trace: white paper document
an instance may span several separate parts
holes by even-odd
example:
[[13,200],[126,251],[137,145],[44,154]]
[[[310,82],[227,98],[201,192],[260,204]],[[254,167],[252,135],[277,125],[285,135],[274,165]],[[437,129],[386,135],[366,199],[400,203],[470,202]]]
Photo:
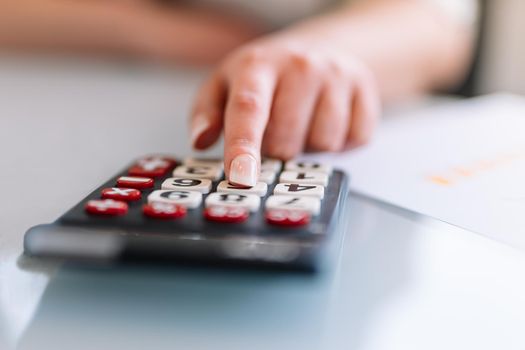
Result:
[[521,248],[525,248],[525,98],[508,95],[494,95],[467,100],[463,100],[429,108],[398,118],[387,119],[382,123],[371,144],[354,152],[308,157],[329,162],[348,171],[351,176],[351,187],[353,191],[420,213],[430,216]]

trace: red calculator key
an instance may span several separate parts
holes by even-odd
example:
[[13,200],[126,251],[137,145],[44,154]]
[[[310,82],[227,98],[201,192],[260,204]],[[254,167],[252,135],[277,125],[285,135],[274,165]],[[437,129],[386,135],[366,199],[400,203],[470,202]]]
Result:
[[128,176],[122,176],[117,179],[117,185],[118,187],[129,188],[139,189],[150,188],[154,186],[154,181],[153,179],[148,177]]
[[111,199],[103,199],[101,200],[89,200],[86,204],[85,209],[87,213],[98,215],[102,215],[113,216],[122,215],[126,214],[128,210],[128,206],[126,202],[118,201]]
[[273,209],[269,209],[271,210],[267,210],[265,215],[267,222],[274,225],[287,226],[302,226],[308,224],[310,221],[311,216],[308,212],[299,210]]
[[111,188],[107,188],[103,189],[101,193],[101,197],[105,199],[111,199],[125,201],[135,201],[141,199],[141,193],[139,190],[131,188],[122,188],[115,187]]
[[175,160],[166,157],[154,156],[149,156],[151,157],[146,157],[139,160],[128,170],[128,174],[132,176],[153,177],[160,177],[166,175],[172,167],[176,164]]
[[173,219],[182,217],[186,215],[186,208],[182,206],[169,203],[154,202],[154,203],[147,204],[143,206],[143,213],[147,216],[152,218],[163,219]]
[[204,213],[204,217],[208,220],[217,222],[232,223],[239,223],[245,221],[249,217],[249,213],[248,209],[242,207],[238,207],[228,206],[211,206],[205,209]]

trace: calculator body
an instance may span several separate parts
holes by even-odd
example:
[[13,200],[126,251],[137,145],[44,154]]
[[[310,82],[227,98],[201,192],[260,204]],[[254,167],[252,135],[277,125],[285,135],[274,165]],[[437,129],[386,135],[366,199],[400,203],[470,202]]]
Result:
[[[272,193],[279,179],[268,185],[267,193],[261,197],[261,204],[245,221],[236,223],[209,221],[203,217],[204,201],[197,207],[188,210],[183,217],[171,220],[160,220],[143,215],[143,209],[151,193],[158,190],[161,183],[172,176],[171,172],[155,178],[155,185],[151,188],[142,190],[141,199],[130,203],[126,215],[98,216],[86,212],[86,202],[99,198],[102,190],[114,187],[119,178],[128,175],[130,166],[95,190],[53,223],[35,226],[28,230],[24,239],[24,250],[27,255],[48,258],[57,258],[88,263],[111,263],[127,261],[167,261],[186,264],[220,265],[246,267],[257,267],[317,271],[329,261],[338,258],[345,227],[343,221],[345,204],[348,193],[348,175],[336,169],[331,172],[319,213],[311,218],[307,224],[299,226],[282,226],[271,224],[265,219],[265,202]],[[219,181],[212,182],[210,193],[216,192]]]

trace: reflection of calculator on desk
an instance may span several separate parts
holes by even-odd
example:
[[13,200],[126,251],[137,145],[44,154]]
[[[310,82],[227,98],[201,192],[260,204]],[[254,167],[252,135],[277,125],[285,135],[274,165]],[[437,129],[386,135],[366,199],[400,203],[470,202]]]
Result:
[[259,181],[254,187],[242,187],[229,184],[223,177],[222,160],[187,158],[180,164],[174,159],[163,156],[149,156],[138,160],[128,168],[105,183],[52,224],[33,227],[25,234],[25,254],[43,257],[52,257],[101,262],[134,259],[175,260],[183,262],[268,266],[314,270],[319,267],[323,256],[337,254],[338,250],[330,251],[329,246],[338,248],[344,226],[339,224],[347,193],[348,180],[344,173],[322,164],[290,161],[283,163],[277,160],[267,159],[262,162]]

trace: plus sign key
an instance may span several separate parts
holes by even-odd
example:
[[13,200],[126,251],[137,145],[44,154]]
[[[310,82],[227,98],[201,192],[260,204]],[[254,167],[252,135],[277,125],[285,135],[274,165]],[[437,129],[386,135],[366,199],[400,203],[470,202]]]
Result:
[[128,206],[126,202],[118,201],[111,199],[104,199],[100,200],[89,200],[86,204],[85,209],[89,214],[102,215],[113,216],[122,215],[126,214],[128,210]]

